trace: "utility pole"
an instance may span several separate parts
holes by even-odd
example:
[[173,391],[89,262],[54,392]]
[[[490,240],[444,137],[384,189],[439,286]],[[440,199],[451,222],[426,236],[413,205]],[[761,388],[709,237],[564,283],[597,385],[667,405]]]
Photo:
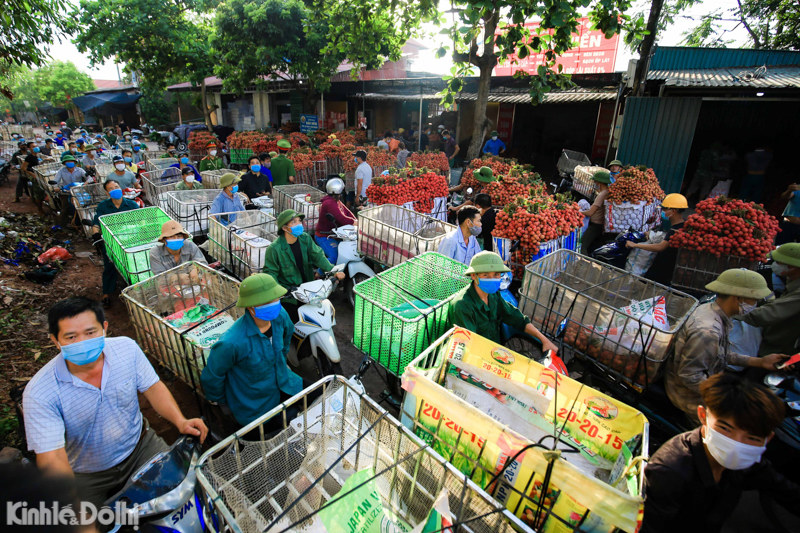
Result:
[[646,28],[649,33],[644,38],[640,47],[640,57],[636,68],[631,96],[643,96],[646,83],[645,76],[649,66],[649,61],[655,41],[658,27],[658,23],[664,0],[653,0]]

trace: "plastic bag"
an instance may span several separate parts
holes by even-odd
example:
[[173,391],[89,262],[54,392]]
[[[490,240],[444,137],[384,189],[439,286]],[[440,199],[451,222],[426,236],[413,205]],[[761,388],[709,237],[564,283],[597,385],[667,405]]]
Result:
[[[732,328],[729,334],[729,349],[733,352],[752,357],[757,357],[762,339],[762,329],[738,320],[733,320]],[[740,371],[744,368],[728,365],[728,368],[735,371]]]
[[[581,211],[587,211],[591,206],[587,200],[582,199],[578,201],[579,208],[580,206]],[[583,234],[588,228],[590,221],[590,217],[584,215],[583,225],[581,234]]]
[[[632,250],[628,257],[625,270],[637,276],[642,276],[652,265],[658,253],[637,248]],[[657,244],[662,242],[665,236],[664,232],[649,231],[647,244]]]
[[56,246],[49,249],[43,253],[39,255],[37,259],[40,264],[46,264],[51,262],[57,260],[65,261],[72,258],[72,256],[64,247]]
[[718,197],[719,196],[728,196],[732,184],[732,180],[725,180],[723,181],[719,181],[713,188],[710,193],[708,197],[709,199]]

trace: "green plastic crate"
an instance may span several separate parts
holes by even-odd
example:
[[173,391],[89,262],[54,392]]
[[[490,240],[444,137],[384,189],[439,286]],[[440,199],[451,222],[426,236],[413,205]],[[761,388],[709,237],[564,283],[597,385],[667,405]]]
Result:
[[160,207],[148,207],[120,213],[101,216],[99,219],[107,254],[125,280],[130,284],[138,283],[152,276],[149,261],[149,252],[152,247],[158,244],[157,240],[160,236],[163,223],[171,219]]
[[463,275],[468,266],[435,252],[428,252],[412,258],[357,285],[355,289],[354,345],[395,377],[401,376],[406,366],[449,328],[448,317],[449,308],[453,295],[470,283],[470,279]]
[[236,164],[245,164],[248,162],[248,158],[254,155],[253,149],[232,149],[230,152],[230,159],[231,163]]

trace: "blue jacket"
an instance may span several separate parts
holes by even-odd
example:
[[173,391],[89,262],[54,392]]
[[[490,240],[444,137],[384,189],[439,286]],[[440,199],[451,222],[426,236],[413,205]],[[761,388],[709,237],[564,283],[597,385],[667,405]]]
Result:
[[496,140],[489,139],[486,143],[483,149],[483,154],[490,153],[495,156],[499,155],[500,150],[505,150],[506,146],[502,140],[499,138]]
[[245,425],[258,418],[281,403],[280,392],[293,396],[302,390],[302,379],[288,368],[286,357],[289,351],[294,327],[286,311],[282,309],[278,318],[272,321],[272,334],[271,339],[260,332],[249,312],[238,319],[211,349],[206,365],[201,374],[201,382],[208,400],[228,404],[238,423]]

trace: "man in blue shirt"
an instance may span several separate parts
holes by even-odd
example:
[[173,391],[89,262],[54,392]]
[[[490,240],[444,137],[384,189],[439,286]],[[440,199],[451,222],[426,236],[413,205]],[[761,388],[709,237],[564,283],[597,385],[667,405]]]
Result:
[[286,358],[289,353],[294,326],[279,300],[288,291],[278,284],[272,276],[259,272],[248,277],[240,285],[237,307],[245,309],[243,316],[237,320],[211,349],[206,365],[201,373],[201,382],[207,399],[222,404],[224,413],[229,410],[238,423],[244,426],[268,412],[287,398],[299,393],[303,388],[303,380],[288,367]]
[[[222,213],[231,213],[241,211],[246,211],[238,194],[238,184],[241,180],[241,178],[232,173],[226,173],[220,179],[220,186],[222,190],[214,200],[211,205],[209,212],[210,216]],[[236,215],[228,215],[224,221],[221,221],[225,224],[235,221]]]
[[106,338],[107,324],[101,303],[85,297],[71,297],[56,303],[47,311],[50,339],[60,352],[40,370],[26,386],[23,397],[26,436],[29,449],[36,453],[36,465],[46,475],[74,478],[80,500],[100,506],[123,486],[130,476],[157,453],[167,449],[165,442],[150,429],[140,410],[137,394],[142,393],[156,412],[176,426],[181,433],[198,436],[203,442],[208,430],[201,419],[186,419],[171,394],[134,340],[126,337]]
[[491,138],[486,143],[483,149],[483,154],[489,154],[497,156],[505,152],[506,146],[502,140],[500,139],[497,131],[492,131],[490,135]]
[[478,209],[472,206],[464,206],[457,212],[458,229],[447,235],[439,244],[438,251],[441,254],[468,265],[474,256],[482,251],[476,237],[481,234],[482,226],[480,212]]

